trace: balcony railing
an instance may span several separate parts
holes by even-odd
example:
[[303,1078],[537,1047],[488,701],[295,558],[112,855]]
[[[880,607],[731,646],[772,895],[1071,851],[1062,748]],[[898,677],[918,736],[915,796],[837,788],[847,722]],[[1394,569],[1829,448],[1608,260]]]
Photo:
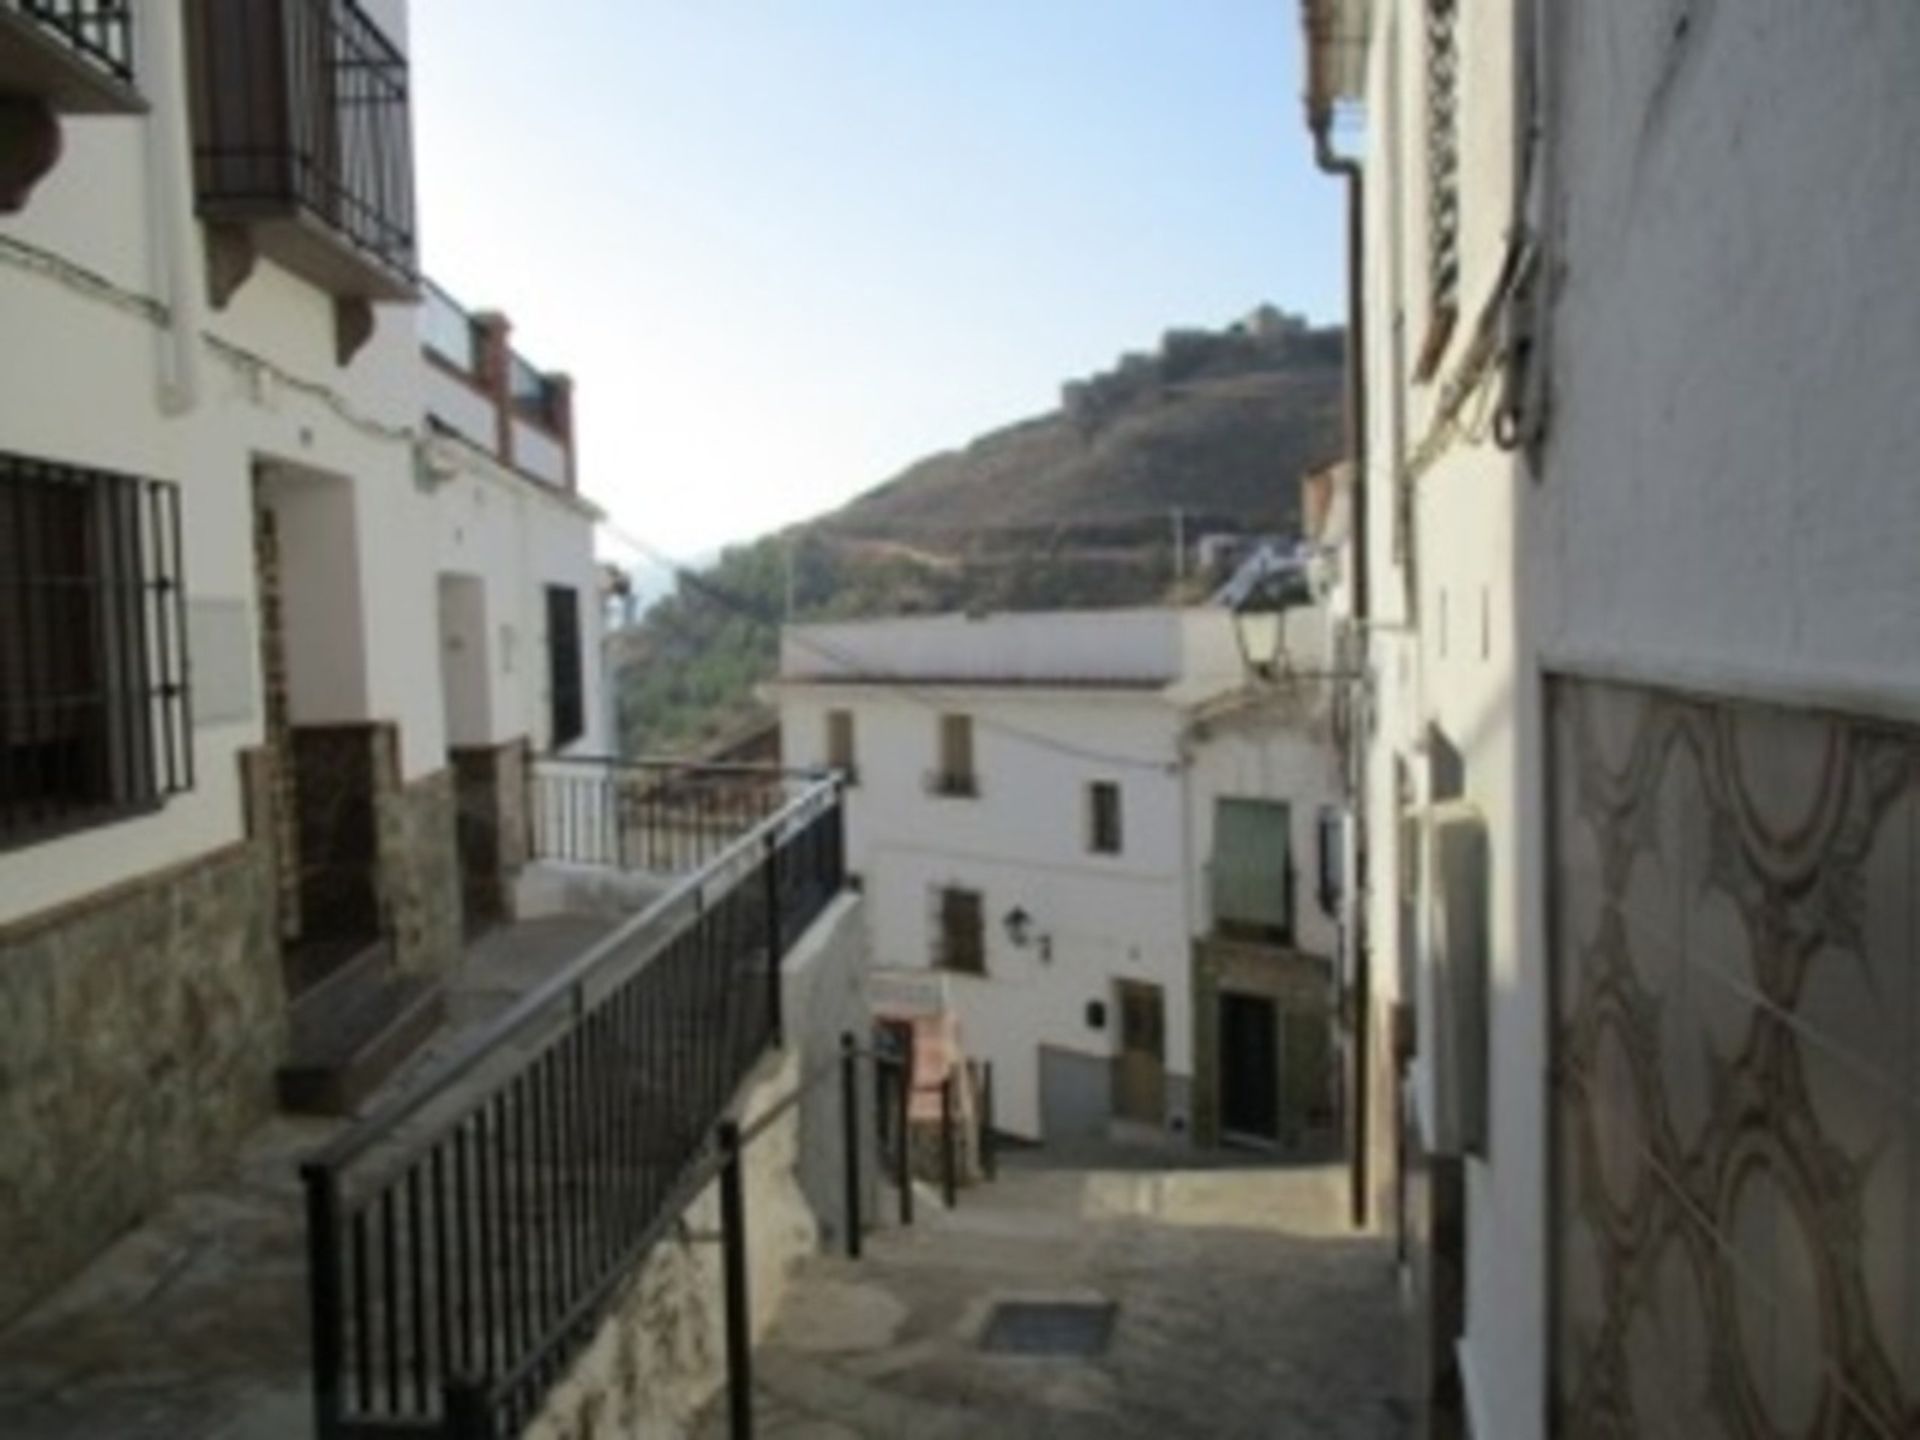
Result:
[[537,859],[656,875],[683,874],[707,863],[784,806],[795,789],[818,782],[818,774],[760,766],[596,758],[546,757],[535,762],[529,777],[529,853]]
[[79,113],[122,112],[141,108],[133,86],[133,42],[130,0],[0,0],[0,92],[44,95],[59,109]]
[[252,226],[259,249],[336,293],[367,299],[411,299],[417,272],[410,126],[409,73],[406,58],[354,0],[196,0],[191,9],[197,185],[200,214],[208,220]]
[[427,280],[422,286],[420,317],[420,335],[423,346],[446,365],[477,381],[480,373],[480,343],[474,322],[470,314],[441,287]]
[[780,962],[842,887],[844,851],[838,788],[829,779],[809,784],[645,909],[517,1004],[419,1087],[370,1116],[305,1165],[316,1430],[321,1440],[393,1434],[518,1433],[591,1335],[610,1301],[704,1181],[710,1138],[742,1079],[781,1034]]

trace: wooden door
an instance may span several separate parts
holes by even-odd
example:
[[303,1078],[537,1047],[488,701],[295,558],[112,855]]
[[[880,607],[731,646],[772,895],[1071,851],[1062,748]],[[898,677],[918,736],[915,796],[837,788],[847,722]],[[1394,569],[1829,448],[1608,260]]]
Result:
[[1165,1114],[1164,996],[1160,985],[1122,980],[1117,985],[1121,1046],[1116,1068],[1115,1106],[1119,1118],[1154,1124],[1162,1124]]

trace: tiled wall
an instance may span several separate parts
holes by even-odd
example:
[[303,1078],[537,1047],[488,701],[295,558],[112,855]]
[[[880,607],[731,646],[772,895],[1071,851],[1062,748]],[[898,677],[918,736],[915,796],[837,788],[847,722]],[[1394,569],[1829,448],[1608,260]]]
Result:
[[1920,828],[1920,729],[1567,679],[1551,685],[1553,826],[1555,1433],[1577,1436],[1920,1436],[1920,967],[1915,958]]

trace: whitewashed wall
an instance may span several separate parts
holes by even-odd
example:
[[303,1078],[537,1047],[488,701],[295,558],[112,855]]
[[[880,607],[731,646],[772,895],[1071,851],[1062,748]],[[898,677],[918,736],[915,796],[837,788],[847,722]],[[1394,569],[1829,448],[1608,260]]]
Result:
[[[1191,1030],[1182,873],[1182,786],[1174,761],[1178,713],[1152,697],[1109,692],[942,690],[954,711],[975,715],[975,759],[981,794],[976,800],[928,795],[924,777],[938,765],[939,713],[885,689],[852,685],[787,687],[781,697],[783,752],[791,763],[824,763],[826,711],[844,707],[854,711],[859,782],[849,793],[849,864],[866,879],[876,967],[926,967],[936,931],[935,890],[950,883],[983,892],[988,978],[950,977],[969,1052],[994,1060],[1000,1123],[1012,1133],[1039,1136],[1038,1046],[1043,1045],[1105,1059],[1118,1049],[1113,981],[1126,977],[1158,983],[1165,989],[1168,1073],[1191,1073]],[[1125,848],[1119,857],[1088,854],[1085,786],[1098,778],[1121,783]],[[1029,911],[1036,931],[1052,936],[1052,959],[1041,960],[1037,943],[1015,950],[1001,921],[1016,906]],[[1126,768],[1062,753],[1056,746],[1116,753],[1142,762]],[[1109,1010],[1105,1029],[1088,1028],[1084,1008],[1094,1000]]]
[[584,734],[567,750],[582,754],[608,753],[602,658],[603,619],[592,533],[599,513],[585,502],[507,469],[472,447],[442,439],[434,447],[435,465],[445,468],[432,484],[434,544],[440,572],[479,579],[486,596],[485,662],[489,677],[487,707],[470,732],[495,744],[526,735],[541,752],[550,748],[550,704],[544,587],[549,584],[572,586],[579,593],[583,674],[585,683]]
[[[1370,576],[1372,696],[1380,718],[1369,756],[1370,929],[1376,1001],[1407,1000],[1400,958],[1421,950],[1425,936],[1403,934],[1397,771],[1404,766],[1415,807],[1432,800],[1430,728],[1460,754],[1464,796],[1482,810],[1489,832],[1492,1092],[1488,1158],[1467,1159],[1467,1320],[1460,1360],[1476,1432],[1499,1437],[1537,1435],[1544,1410],[1544,973],[1542,965],[1538,673],[1526,609],[1518,605],[1522,512],[1532,483],[1518,463],[1470,425],[1402,490],[1409,461],[1434,434],[1439,396],[1456,373],[1500,274],[1513,217],[1513,0],[1459,7],[1460,274],[1458,319],[1433,380],[1413,378],[1431,314],[1427,240],[1425,6],[1416,0],[1391,0],[1377,8],[1366,103],[1369,120],[1365,165]],[[1414,1093],[1429,1134],[1432,1113],[1431,1041],[1414,1061]]]
[[[198,404],[177,414],[162,407],[169,333],[139,310],[0,258],[0,434],[7,449],[172,481],[181,485],[188,599],[240,607],[248,623],[221,631],[247,655],[201,658],[210,672],[257,675],[250,473],[256,458],[278,458],[353,478],[366,495],[396,508],[365,507],[359,539],[367,612],[384,618],[368,668],[367,715],[401,722],[409,777],[442,764],[438,687],[418,685],[421,657],[431,657],[432,578],[416,562],[423,525],[408,505],[414,493],[408,430],[420,414],[413,316],[407,307],[378,307],[375,335],[346,370],[334,364],[332,307],[321,293],[265,260],[225,311],[205,313],[203,325],[228,348],[192,345],[199,373]],[[186,246],[185,272],[196,281],[180,313],[193,317],[205,271],[189,193],[177,193],[174,224],[154,213],[156,156],[185,161],[184,107],[160,103],[146,116],[65,120],[65,155],[20,214],[0,220],[0,235],[60,255],[133,297],[169,301],[168,246]],[[226,718],[196,728],[196,785],[154,814],[16,850],[0,858],[0,922],[61,903],[107,884],[201,854],[240,837],[241,823],[236,753],[262,738],[258,703],[222,709]]]

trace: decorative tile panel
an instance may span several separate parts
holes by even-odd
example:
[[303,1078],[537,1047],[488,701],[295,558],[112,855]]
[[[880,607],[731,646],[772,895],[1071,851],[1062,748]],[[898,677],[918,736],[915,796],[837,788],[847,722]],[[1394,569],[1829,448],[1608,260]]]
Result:
[[1914,908],[1920,864],[1920,732],[1847,717],[1558,678],[1549,687],[1553,762],[1553,1289],[1555,1433],[1572,1436],[1905,1437],[1920,1434],[1920,1173],[1920,986]]

